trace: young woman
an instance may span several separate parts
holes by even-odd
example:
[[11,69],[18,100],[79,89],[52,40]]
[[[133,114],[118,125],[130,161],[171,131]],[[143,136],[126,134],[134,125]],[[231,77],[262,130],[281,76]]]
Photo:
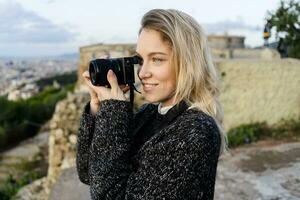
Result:
[[89,184],[92,199],[213,199],[216,174],[219,155],[226,148],[226,137],[222,128],[222,111],[218,99],[219,91],[217,81],[217,75],[208,50],[206,38],[199,24],[190,16],[182,12],[171,9],[155,9],[146,13],[143,17],[137,43],[136,52],[141,61],[138,74],[143,86],[143,94],[149,103],[142,106],[137,113],[133,114],[130,102],[126,101],[124,93],[128,88],[119,86],[115,74],[110,70],[107,75],[111,88],[93,86],[90,82],[88,71],[83,74],[90,92],[91,100],[86,106],[82,115],[78,135],[77,168],[80,180],[84,183]]

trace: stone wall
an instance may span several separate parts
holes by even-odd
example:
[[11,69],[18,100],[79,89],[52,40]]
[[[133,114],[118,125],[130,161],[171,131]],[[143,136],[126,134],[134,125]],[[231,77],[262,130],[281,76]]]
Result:
[[274,124],[283,119],[298,119],[300,116],[300,60],[294,59],[255,60],[225,60],[215,63],[222,77],[222,89],[220,98],[224,111],[224,123],[226,131],[230,128],[245,124],[256,122],[261,122],[265,121],[269,124]]
[[88,102],[88,95],[85,93],[69,93],[66,99],[59,102],[56,106],[55,112],[50,122],[50,126],[51,130],[49,138],[49,163],[48,174],[47,178],[50,184],[54,183],[60,174],[61,170],[71,167],[75,165],[75,154],[77,139],[77,132],[79,125],[80,114],[82,113],[82,109],[86,102]]
[[212,56],[215,60],[226,59],[267,59],[271,60],[274,59],[278,59],[280,58],[280,54],[275,50],[267,48],[261,49],[250,49],[244,48],[226,49],[216,48],[212,48],[211,50]]

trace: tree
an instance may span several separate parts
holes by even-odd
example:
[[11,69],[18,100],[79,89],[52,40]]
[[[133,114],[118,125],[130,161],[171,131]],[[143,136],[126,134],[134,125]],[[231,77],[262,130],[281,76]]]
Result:
[[300,58],[300,0],[289,0],[287,1],[281,0],[279,8],[276,11],[272,12],[268,11],[267,16],[267,22],[269,22],[274,29],[275,27],[276,35],[280,37],[280,44],[286,46],[287,48],[287,53],[288,57],[299,58]]

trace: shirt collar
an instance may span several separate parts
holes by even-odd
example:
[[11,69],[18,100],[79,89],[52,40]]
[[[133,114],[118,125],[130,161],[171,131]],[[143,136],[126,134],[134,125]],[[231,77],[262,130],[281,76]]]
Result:
[[[158,107],[157,118],[159,120],[166,121],[164,122],[169,123],[179,115],[185,111],[189,107],[187,103],[183,100],[178,103],[178,104],[171,106],[165,107],[165,111],[164,109],[163,111],[164,107],[162,109],[159,103]],[[164,113],[166,114],[161,114],[160,112]]]
[[162,115],[164,115],[175,105],[169,106],[162,107],[162,103],[159,103],[158,108],[158,113]]

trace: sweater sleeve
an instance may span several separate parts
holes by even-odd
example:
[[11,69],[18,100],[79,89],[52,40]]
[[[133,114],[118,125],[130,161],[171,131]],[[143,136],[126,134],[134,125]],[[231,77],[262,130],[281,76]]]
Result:
[[90,147],[93,135],[94,130],[95,120],[94,116],[90,114],[90,102],[88,102],[84,107],[84,109],[80,119],[80,125],[78,130],[77,141],[76,163],[76,167],[77,171],[80,181],[86,184],[90,184],[89,181],[89,173],[88,166],[89,168],[90,151]]
[[133,123],[132,122],[133,115],[131,106],[129,102],[112,99],[101,101],[101,106],[95,117],[95,129],[90,150],[91,152],[89,169],[90,179],[90,190],[92,199],[124,199],[124,195],[129,175],[133,172],[130,162],[129,154],[132,142],[130,134],[131,127]]
[[[79,126],[77,138],[76,161],[76,167],[80,182],[90,185],[90,177],[89,168],[90,156],[93,152],[90,153],[91,144],[94,132],[95,126],[95,116],[91,115],[90,112],[90,102],[88,102],[84,107],[80,120],[80,124]],[[136,113],[134,118],[140,118],[139,117],[144,111],[147,106],[145,103],[140,109],[138,113]],[[116,103],[127,104],[129,103],[123,102],[113,101],[110,103]],[[96,115],[98,120],[102,118],[100,112]],[[127,107],[128,109],[128,105],[124,105],[120,107],[126,108]],[[104,103],[104,106],[109,105],[108,101],[107,103]],[[130,128],[134,128],[133,127],[136,122],[136,120],[134,120],[134,125]],[[106,112],[107,109],[103,109],[105,110],[101,112]],[[126,109],[128,110],[123,111],[123,113],[130,110]],[[114,120],[116,119],[112,119],[110,120]],[[102,147],[105,148],[105,146]]]

